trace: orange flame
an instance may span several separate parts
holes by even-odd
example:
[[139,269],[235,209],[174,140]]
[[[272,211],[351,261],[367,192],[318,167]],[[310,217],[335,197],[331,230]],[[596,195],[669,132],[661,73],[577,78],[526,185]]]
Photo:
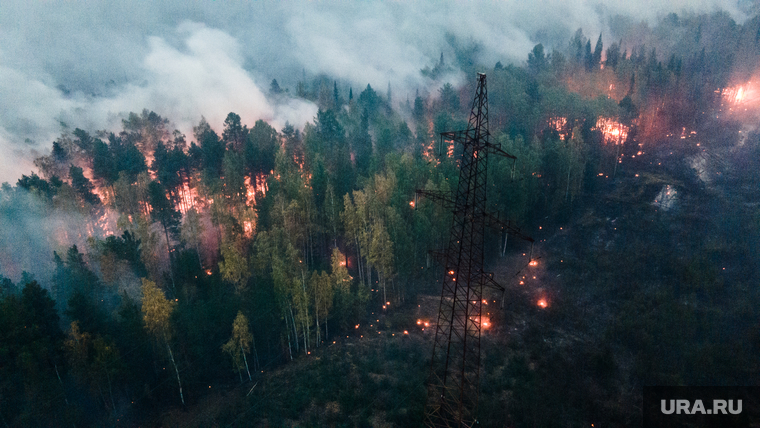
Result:
[[486,317],[482,317],[481,320],[481,325],[483,329],[487,329],[491,327],[491,325],[490,318]]
[[268,188],[266,181],[268,175],[264,174],[260,174],[252,178],[251,176],[246,176],[244,180],[244,184],[246,191],[246,205],[250,207],[255,207],[257,197],[264,197]]
[[561,140],[565,140],[567,137],[572,138],[572,129],[568,130],[567,127],[567,117],[553,117],[548,119],[548,124],[550,128],[554,130],[558,133]]
[[609,118],[600,117],[597,121],[596,126],[591,130],[598,130],[603,134],[604,144],[620,144],[624,143],[628,136],[629,128],[621,123]]

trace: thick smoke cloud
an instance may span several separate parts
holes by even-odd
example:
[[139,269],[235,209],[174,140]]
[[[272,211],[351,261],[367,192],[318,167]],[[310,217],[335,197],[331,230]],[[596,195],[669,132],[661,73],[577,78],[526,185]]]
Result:
[[[418,70],[434,64],[441,54],[452,59],[451,35],[461,44],[479,43],[479,61],[490,66],[497,61],[521,63],[535,43],[563,49],[574,30],[582,27],[586,35],[616,36],[609,27],[610,19],[619,14],[629,15],[632,22],[651,21],[669,12],[712,12],[720,8],[742,22],[754,4],[745,0],[653,1],[638,3],[619,1],[550,0],[541,3],[513,1],[497,2],[310,2],[306,3],[256,2],[49,2],[4,1],[0,7],[0,181],[14,182],[23,173],[29,174],[36,152],[47,152],[54,138],[62,132],[62,123],[71,127],[117,130],[124,114],[148,108],[168,118],[186,134],[203,114],[219,130],[226,114],[235,110],[249,126],[258,118],[270,121],[279,129],[286,120],[299,126],[313,117],[317,107],[304,101],[275,102],[264,95],[273,77],[292,92],[298,79],[324,73],[360,90],[368,83],[382,91],[390,83],[397,97],[406,97],[416,89],[433,91],[440,82],[424,81]],[[464,77],[456,73],[445,78],[455,83]]]

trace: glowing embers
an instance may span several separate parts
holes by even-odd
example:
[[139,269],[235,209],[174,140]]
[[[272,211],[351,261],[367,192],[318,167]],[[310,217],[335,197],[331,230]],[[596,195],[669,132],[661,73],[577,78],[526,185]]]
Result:
[[693,137],[695,137],[697,133],[696,131],[687,131],[685,127],[682,127],[682,131],[681,134],[680,139],[685,139]]
[[549,128],[557,132],[561,140],[572,139],[572,128],[567,126],[568,122],[567,117],[553,117],[548,119],[548,124]]
[[596,126],[591,130],[597,130],[601,132],[603,136],[603,140],[604,144],[623,144],[627,138],[629,130],[629,128],[621,123],[609,118],[600,117],[597,121]]
[[96,224],[97,228],[102,231],[104,236],[109,236],[115,234],[114,229],[116,222],[117,214],[110,209],[109,208],[105,208],[102,215],[97,219]]
[[668,211],[674,207],[677,199],[677,190],[673,186],[669,185],[663,186],[658,194],[652,203],[656,207],[660,208],[664,211]]
[[[422,149],[422,154],[426,161],[430,163],[434,163],[436,165],[440,164],[440,161],[437,159],[436,154],[438,147],[437,142],[435,138],[431,138],[429,144],[423,144]],[[428,123],[428,136],[433,135],[434,129],[434,125],[431,119]]]
[[435,155],[437,148],[436,142],[433,139],[429,144],[425,145],[423,143],[422,152],[423,157],[427,162],[436,164],[437,166],[440,162]]
[[253,237],[254,225],[252,221],[243,221],[243,229],[245,237],[249,238]]
[[490,317],[484,316],[482,317],[475,317],[474,321],[479,322],[482,329],[489,329],[492,325],[491,320],[490,322]]
[[480,326],[481,330],[486,330],[493,326],[489,316],[474,316],[469,318],[471,322],[471,326],[468,328],[477,328],[477,326]]

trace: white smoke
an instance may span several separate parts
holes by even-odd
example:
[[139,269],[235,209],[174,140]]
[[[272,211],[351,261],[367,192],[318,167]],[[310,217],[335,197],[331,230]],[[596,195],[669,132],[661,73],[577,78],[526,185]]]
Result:
[[[238,41],[225,32],[192,22],[183,22],[174,31],[180,38],[179,46],[174,46],[165,38],[154,36],[147,38],[148,53],[136,66],[140,68],[141,81],[124,84],[111,95],[99,96],[87,95],[81,92],[66,95],[62,90],[10,68],[0,68],[0,99],[6,100],[0,107],[0,156],[4,169],[0,172],[0,181],[14,181],[23,173],[29,174],[34,149],[52,142],[67,127],[79,127],[90,131],[102,129],[118,130],[129,112],[139,112],[146,108],[169,118],[175,127],[190,136],[203,115],[212,126],[220,132],[224,120],[229,112],[237,112],[249,127],[258,119],[264,119],[279,129],[287,122],[301,126],[316,116],[317,108],[312,102],[294,98],[270,102],[252,75],[243,68],[243,58]],[[19,158],[27,160],[20,168],[15,164]],[[13,143],[22,138],[27,141],[26,146]]]
[[[284,104],[275,103],[264,95],[273,77],[292,94],[298,79],[323,74],[361,90],[369,83],[381,92],[390,84],[396,97],[413,96],[416,89],[434,94],[443,81],[433,82],[421,76],[420,69],[436,64],[442,52],[448,63],[453,64],[455,50],[450,41],[452,35],[461,46],[480,45],[476,61],[490,67],[497,62],[523,63],[534,44],[542,42],[548,51],[565,48],[572,33],[580,27],[588,37],[614,37],[609,20],[620,13],[629,16],[630,22],[652,22],[670,12],[712,12],[721,9],[741,23],[753,5],[745,0],[688,0],[633,2],[625,1],[549,0],[541,2],[503,1],[369,2],[159,2],[140,0],[125,2],[35,2],[8,0],[0,4],[0,181],[15,182],[21,172],[28,172],[36,152],[48,152],[52,141],[63,131],[61,121],[72,128],[119,130],[120,120],[129,112],[150,109],[174,122],[187,135],[203,114],[217,131],[230,111],[238,113],[249,126],[258,119],[269,120],[279,130],[286,120],[298,126],[312,119],[316,110],[313,104],[293,99]],[[456,71],[444,79],[457,85],[464,77]]]

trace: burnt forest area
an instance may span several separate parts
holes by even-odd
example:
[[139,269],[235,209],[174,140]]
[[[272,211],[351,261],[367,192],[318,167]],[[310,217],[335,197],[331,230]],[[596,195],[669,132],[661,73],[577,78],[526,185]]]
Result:
[[[118,130],[82,129],[72,122],[34,163],[35,170],[0,189],[0,239],[13,245],[0,246],[0,426],[146,426],[361,427],[422,426],[443,268],[430,251],[446,247],[452,212],[426,199],[415,200],[416,189],[451,191],[458,181],[458,147],[438,135],[467,127],[478,72],[487,74],[490,140],[518,159],[489,158],[487,207],[536,240],[534,246],[496,231],[485,234],[486,264],[506,291],[485,291],[478,421],[483,427],[641,426],[643,385],[760,385],[759,265],[760,225],[760,16],[738,24],[723,12],[709,14],[669,14],[649,26],[621,18],[610,23],[620,37],[614,40],[581,30],[551,51],[539,43],[519,62],[479,63],[480,44],[448,36],[449,52],[418,72],[435,88],[404,98],[389,87],[356,86],[326,74],[304,76],[290,89],[272,79],[266,95],[283,103],[299,98],[319,106],[313,121],[281,125],[231,112],[218,130],[202,117],[187,135],[174,128],[172,118],[147,109],[125,115]],[[457,86],[443,79],[456,69],[466,77]]]

